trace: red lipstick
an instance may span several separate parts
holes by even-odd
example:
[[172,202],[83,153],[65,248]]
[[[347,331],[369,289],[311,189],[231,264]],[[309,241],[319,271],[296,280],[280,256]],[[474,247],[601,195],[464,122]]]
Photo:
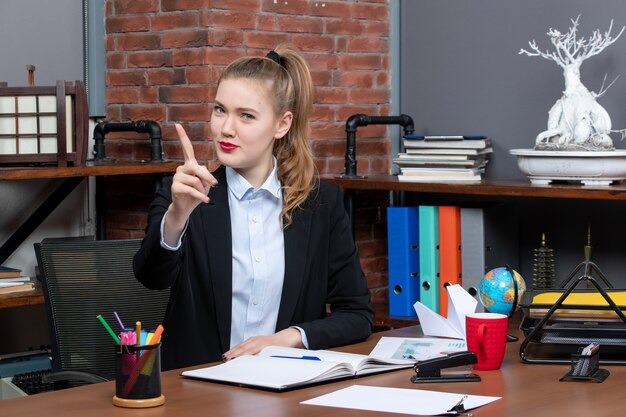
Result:
[[220,141],[219,143],[220,147],[223,151],[229,152],[235,150],[238,146],[229,142],[224,141]]

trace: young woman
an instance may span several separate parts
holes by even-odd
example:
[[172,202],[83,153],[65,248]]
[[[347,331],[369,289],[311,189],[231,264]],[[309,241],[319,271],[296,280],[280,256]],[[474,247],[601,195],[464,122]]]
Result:
[[172,288],[165,320],[162,353],[163,369],[172,369],[257,353],[265,346],[274,345],[320,349],[356,342],[370,335],[373,316],[369,295],[339,188],[316,180],[312,154],[308,139],[308,120],[311,114],[313,86],[308,66],[298,52],[287,46],[280,46],[263,57],[244,57],[230,64],[224,71],[219,81],[210,123],[212,138],[221,167],[212,173],[196,161],[191,143],[180,124],[176,126],[186,160],[171,179],[165,180],[150,208],[146,236],[134,260],[135,275],[145,286],[155,289]]

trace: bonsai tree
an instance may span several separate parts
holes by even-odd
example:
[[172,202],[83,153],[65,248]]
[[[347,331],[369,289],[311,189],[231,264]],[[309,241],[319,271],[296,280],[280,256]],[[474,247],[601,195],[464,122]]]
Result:
[[[528,42],[531,50],[520,49],[519,55],[537,56],[553,61],[563,69],[565,89],[561,98],[557,100],[549,112],[547,128],[536,137],[535,150],[580,150],[597,151],[614,149],[609,133],[611,133],[611,121],[609,113],[595,100],[606,92],[610,85],[605,89],[603,85],[599,93],[589,91],[580,81],[580,68],[583,61],[598,54],[617,40],[624,31],[624,26],[616,36],[612,36],[613,20],[605,33],[595,30],[588,39],[577,37],[580,16],[571,20],[572,25],[565,34],[551,28],[547,33],[555,50],[541,52],[535,41]],[[624,129],[620,131],[624,136]]]

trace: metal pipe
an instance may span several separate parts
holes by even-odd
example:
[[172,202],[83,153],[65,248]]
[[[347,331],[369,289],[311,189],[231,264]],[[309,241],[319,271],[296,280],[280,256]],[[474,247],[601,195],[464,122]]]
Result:
[[409,135],[414,133],[414,125],[413,120],[410,116],[403,114],[396,116],[370,116],[363,114],[354,114],[347,119],[346,126],[346,130],[347,136],[346,141],[345,172],[342,178],[353,178],[357,177],[356,145],[356,132],[359,126],[376,125],[402,125],[404,130],[404,135]]
[[112,132],[127,132],[148,133],[151,141],[151,162],[158,162],[163,161],[161,139],[161,129],[159,125],[156,121],[148,120],[142,120],[135,122],[106,122],[108,121],[99,122],[94,128],[93,134],[94,142],[94,159],[97,161],[103,161],[105,158],[105,151],[104,140],[107,133]]

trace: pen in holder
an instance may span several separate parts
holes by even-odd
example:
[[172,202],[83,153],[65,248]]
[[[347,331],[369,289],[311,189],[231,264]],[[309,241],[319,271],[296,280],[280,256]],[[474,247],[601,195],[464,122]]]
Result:
[[581,353],[573,354],[571,356],[571,370],[562,377],[561,376],[560,381],[569,380],[592,380],[596,382],[602,382],[607,378],[610,373],[608,370],[599,368],[599,345],[594,345],[592,344],[581,350]]
[[116,362],[115,383],[116,389],[113,404],[120,407],[135,408],[155,407],[161,405],[165,402],[165,398],[161,391],[160,343],[142,346],[115,344]]

